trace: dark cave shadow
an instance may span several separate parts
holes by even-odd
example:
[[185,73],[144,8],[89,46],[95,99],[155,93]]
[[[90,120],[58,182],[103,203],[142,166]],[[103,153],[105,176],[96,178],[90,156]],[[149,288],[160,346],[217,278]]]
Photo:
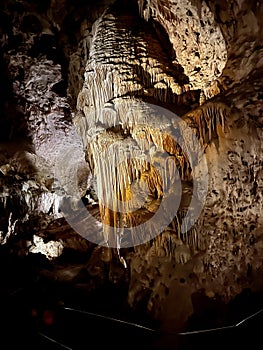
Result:
[[[182,87],[189,82],[189,77],[184,73],[184,69],[179,63],[173,62],[176,58],[176,53],[165,29],[159,22],[152,20],[146,21],[144,18],[140,17],[138,3],[134,1],[122,1],[118,0],[108,10],[116,16],[115,26],[120,30],[127,29],[135,36],[139,36],[143,31],[146,42],[148,37],[153,39],[153,47],[147,45],[147,58],[158,61],[159,67],[167,76],[173,78],[175,82]],[[191,90],[178,94],[174,93],[170,87],[163,81],[159,82],[166,85],[166,89],[153,86],[157,83],[152,82],[150,74],[139,64],[133,64],[132,69],[134,77],[144,88],[148,90],[147,94],[140,90],[126,95],[138,97],[143,101],[162,106],[180,115],[182,115],[199,106],[200,90]],[[136,57],[140,57],[140,47],[135,44],[134,48]]]
[[151,82],[151,75],[139,65],[133,65],[134,73],[138,76],[139,80],[145,87],[149,91],[148,95],[144,94],[139,90],[132,94],[127,94],[130,96],[139,97],[142,101],[150,103],[161,106],[181,116],[185,114],[194,108],[199,107],[200,90],[190,90],[183,93],[179,95],[173,92],[171,88],[166,85],[166,89],[158,88],[154,87],[155,83]]
[[[0,347],[6,347],[2,344],[8,344],[9,349],[14,349],[18,347],[29,347],[34,335],[34,330],[32,326],[30,291],[36,280],[36,275],[31,257],[26,254],[27,247],[26,242],[31,239],[34,231],[31,216],[23,223],[21,219],[25,217],[29,210],[28,204],[23,196],[21,196],[22,184],[32,178],[38,172],[35,166],[27,157],[27,152],[34,154],[33,142],[28,130],[25,111],[25,101],[19,100],[13,89],[13,80],[8,68],[8,42],[6,46],[0,47],[0,74],[1,78],[0,91],[0,229],[1,233],[0,256],[0,277],[1,281],[0,296],[0,309],[1,313],[0,324],[2,337]],[[3,245],[8,232],[10,223],[15,224],[14,231]],[[13,168],[8,168],[15,158],[21,169]],[[7,166],[7,172],[3,171]],[[21,254],[22,250],[26,253]]]
[[[123,27],[130,30],[133,35],[137,36],[142,31],[145,35],[149,35],[155,38],[157,37],[158,44],[162,51],[162,55],[157,55],[154,57],[154,52],[151,52],[150,57],[152,58],[157,58],[161,64],[161,68],[169,74],[169,72],[172,74],[177,74],[178,82],[180,84],[185,84],[189,83],[189,78],[184,72],[184,68],[180,64],[173,62],[176,58],[176,53],[170,40],[169,36],[164,27],[161,23],[155,21],[151,18],[147,21],[140,15],[139,10],[138,2],[134,0],[117,0],[109,9],[110,12],[113,12],[117,19],[121,21],[116,20],[116,27],[122,29]],[[131,17],[132,21],[126,22],[127,17]],[[150,45],[147,49],[151,50]],[[124,22],[122,20],[123,15],[124,17]]]
[[[161,68],[169,74],[170,73],[171,75],[175,74],[179,84],[189,84],[189,78],[184,72],[184,68],[178,63],[174,62],[176,59],[176,53],[174,48],[170,40],[167,32],[162,24],[156,21],[151,18],[147,21],[140,15],[139,10],[138,2],[133,0],[117,0],[114,5],[109,8],[116,16],[116,18],[124,16],[128,16],[132,17],[132,25],[128,26],[126,22],[119,21],[121,23],[116,22],[116,26],[122,28],[123,24],[125,28],[127,28],[136,36],[141,31],[146,35],[150,35],[154,38],[157,37],[158,43],[162,51],[163,55],[159,55],[156,57],[154,57],[154,52],[151,52],[150,58],[157,58],[161,64]],[[152,49],[149,46],[148,49]]]
[[[2,80],[0,87],[0,214],[0,222],[1,240],[5,240],[8,231],[8,227],[17,220],[23,218],[27,212],[28,206],[24,198],[20,197],[21,189],[21,181],[28,181],[28,174],[34,174],[38,171],[33,163],[26,157],[26,152],[34,153],[32,140],[28,132],[25,114],[21,111],[21,107],[15,97],[12,85],[12,80],[8,68],[8,64],[4,57],[5,53],[3,48],[0,48],[0,73]],[[12,253],[12,244],[18,241],[17,235],[22,227],[18,221],[15,230],[16,234],[8,238],[5,244],[0,246],[0,254],[2,258],[6,256],[7,252]],[[4,272],[10,267],[10,276],[12,276],[13,266],[12,258],[7,258],[6,263],[1,264],[0,275],[5,277],[9,280],[9,273]],[[17,169],[14,165],[14,158],[16,163],[21,169]],[[27,169],[25,174],[22,169]]]
[[0,48],[0,74],[2,78],[2,81],[0,85],[0,147],[6,147],[6,151],[9,157],[12,157],[18,150],[19,152],[26,151],[33,151],[33,147],[32,140],[28,132],[26,119],[23,111],[21,111],[21,106],[18,105],[18,102],[23,106],[23,101],[18,101],[15,98],[15,97],[12,85],[12,80],[8,70],[8,65],[4,58],[4,50]]

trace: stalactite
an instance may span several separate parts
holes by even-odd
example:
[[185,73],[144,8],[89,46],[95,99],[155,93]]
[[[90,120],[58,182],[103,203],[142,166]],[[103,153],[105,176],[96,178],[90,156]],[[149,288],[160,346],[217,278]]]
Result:
[[[102,220],[106,226],[119,227],[124,224],[136,228],[140,216],[146,218],[156,211],[164,192],[172,188],[176,174],[176,166],[179,171],[182,181],[191,181],[193,169],[189,166],[188,156],[194,141],[193,136],[184,131],[182,125],[181,135],[177,141],[184,145],[183,150],[170,135],[179,127],[163,114],[158,115],[139,97],[151,96],[157,101],[184,106],[199,99],[199,94],[195,91],[191,91],[189,85],[180,83],[180,73],[175,71],[171,74],[168,58],[166,60],[159,42],[151,36],[152,47],[148,45],[147,38],[143,37],[138,28],[134,28],[137,34],[131,35],[130,31],[134,26],[132,18],[113,15],[106,11],[102,17],[94,24],[92,30],[93,36],[88,60],[85,71],[85,82],[78,98],[78,108],[84,117],[77,115],[75,120],[83,139],[98,185],[97,189]],[[204,103],[201,108],[184,117],[187,123],[194,122],[198,129],[197,133],[203,146],[211,141],[219,123],[224,124],[226,115],[223,107]],[[187,244],[196,246],[198,239],[194,231],[187,237],[180,237]],[[153,235],[157,228],[146,220],[147,233],[141,231],[142,235]],[[181,234],[180,227],[184,215],[179,214],[174,225],[179,238]],[[143,183],[148,188],[147,198],[141,198]],[[162,158],[163,151],[170,155],[170,159],[165,162]],[[144,5],[142,0],[138,5],[145,16]],[[148,154],[148,160],[140,159],[140,154]],[[105,229],[105,241],[109,240],[109,230]],[[172,254],[173,250],[168,243],[167,254]],[[157,170],[160,163],[163,167],[163,174]],[[154,3],[158,11],[158,2]]]
[[221,126],[223,132],[225,132],[225,126],[226,120],[230,114],[229,108],[226,105],[208,102],[203,104],[201,108],[194,111],[188,114],[184,117],[186,122],[190,124],[192,119],[197,126],[199,138],[202,145],[204,146],[212,142],[213,138],[217,136],[217,127]]

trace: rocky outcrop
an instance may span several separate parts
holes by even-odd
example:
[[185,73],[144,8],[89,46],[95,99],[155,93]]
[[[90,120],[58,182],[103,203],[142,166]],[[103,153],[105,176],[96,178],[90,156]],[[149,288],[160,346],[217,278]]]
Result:
[[[207,95],[209,88],[221,74],[227,61],[227,55],[226,42],[220,27],[216,21],[214,13],[206,2],[192,1],[150,1],[139,1],[139,9],[142,16],[155,27],[157,34],[161,36],[162,31],[167,33],[175,56],[175,61],[179,63],[183,68],[185,73],[189,79],[189,84],[192,89],[201,89]],[[179,46],[182,49],[178,50]]]
[[31,216],[39,218],[36,226],[32,223],[32,233],[28,235],[29,242],[33,233],[53,220],[61,217],[59,206],[64,195],[59,178],[65,159],[61,160],[61,156],[66,157],[67,152],[74,144],[75,154],[75,163],[79,175],[78,188],[84,196],[86,190],[89,168],[84,159],[81,141],[72,125],[70,107],[66,95],[66,83],[63,76],[61,55],[57,43],[56,31],[44,5],[40,8],[32,6],[26,2],[22,2],[13,7],[8,1],[4,6],[2,26],[2,69],[5,73],[8,90],[3,96],[3,110],[2,117],[5,134],[5,143],[1,144],[2,153],[1,166],[1,183],[3,191],[0,196],[4,214],[2,231],[2,239],[5,244],[11,235],[10,226],[12,222],[12,233],[18,233],[20,229],[14,229],[21,223],[28,224]]

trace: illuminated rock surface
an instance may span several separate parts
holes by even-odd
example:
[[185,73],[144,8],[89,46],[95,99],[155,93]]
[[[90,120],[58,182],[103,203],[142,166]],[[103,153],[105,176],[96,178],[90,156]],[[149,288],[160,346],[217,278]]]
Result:
[[[55,291],[60,301],[73,302],[80,307],[92,304],[84,298],[101,299],[100,311],[106,305],[109,285],[121,299],[114,304],[116,313],[124,305],[138,313],[139,317],[154,320],[162,330],[175,332],[200,327],[212,328],[223,324],[227,318],[228,303],[247,290],[253,295],[262,292],[262,224],[263,187],[262,126],[263,4],[259,1],[207,1],[191,0],[102,1],[86,3],[82,1],[52,1],[35,2],[27,1],[3,1],[0,25],[1,60],[0,179],[1,184],[0,201],[1,208],[0,231],[1,249],[9,256],[23,260],[36,259],[33,272],[49,285],[58,281],[69,289]],[[168,210],[163,212],[165,227],[158,233],[162,222],[152,220],[166,195],[179,207],[172,219]],[[193,140],[192,135],[196,137],[207,163],[191,163],[188,158]],[[197,203],[201,209],[194,226],[187,230],[185,217],[196,209]],[[76,224],[73,229],[65,217],[66,204],[74,214]],[[194,187],[194,183],[205,177],[208,171],[208,190]],[[82,214],[83,204],[97,221],[96,225]],[[177,190],[179,175],[182,193],[181,201]],[[158,164],[165,164],[165,173],[158,172]],[[125,236],[125,229],[130,229],[131,237]],[[145,223],[141,231],[136,227]]]

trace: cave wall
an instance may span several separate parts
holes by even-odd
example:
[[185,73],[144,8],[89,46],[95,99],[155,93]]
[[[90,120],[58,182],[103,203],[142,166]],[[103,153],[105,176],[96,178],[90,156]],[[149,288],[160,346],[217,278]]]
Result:
[[[77,251],[88,252],[88,274],[95,280],[117,284],[124,280],[128,287],[127,300],[130,306],[142,310],[161,322],[163,329],[175,331],[185,327],[196,308],[193,298],[198,293],[210,301],[227,303],[245,288],[262,292],[262,131],[262,18],[263,5],[258,1],[179,1],[169,0],[125,1],[73,2],[68,0],[36,2],[26,1],[3,1],[1,13],[1,68],[7,88],[1,90],[1,151],[1,245],[9,244],[16,254],[25,255],[41,252],[51,259],[62,254],[64,247],[72,247]],[[114,229],[119,225],[134,227],[141,221],[148,222],[160,204],[164,193],[161,179],[152,164],[161,163],[161,152],[169,153],[178,167],[182,182],[183,195],[177,215],[158,236],[153,237],[150,226],[143,232],[145,243],[127,247],[116,242],[119,232]],[[173,113],[185,122],[200,142],[207,161],[209,181],[203,209],[195,225],[186,234],[180,226],[191,198],[193,177],[201,168],[190,169],[185,154],[169,135],[175,131],[177,126],[169,113]],[[98,247],[91,252],[90,244],[63,219],[61,204],[65,197],[78,211],[78,200],[84,197],[106,228],[103,232],[103,241],[97,242],[105,246],[108,241],[113,248]],[[122,163],[118,174],[112,175],[113,163],[128,149],[130,159],[136,156],[138,148],[150,154],[149,162],[134,160]],[[168,116],[156,114],[149,106],[160,106],[168,111]],[[116,196],[127,202],[124,213],[116,214],[120,209]],[[145,203],[141,197],[145,183],[150,193]],[[210,322],[216,324],[222,315],[217,313]],[[170,178],[177,178],[172,166],[169,170]],[[109,273],[105,275],[105,266],[110,266]],[[137,181],[133,188],[128,187],[133,181]],[[79,226],[89,224],[80,220]],[[132,108],[132,114],[125,113]],[[91,290],[97,284],[92,282]]]

